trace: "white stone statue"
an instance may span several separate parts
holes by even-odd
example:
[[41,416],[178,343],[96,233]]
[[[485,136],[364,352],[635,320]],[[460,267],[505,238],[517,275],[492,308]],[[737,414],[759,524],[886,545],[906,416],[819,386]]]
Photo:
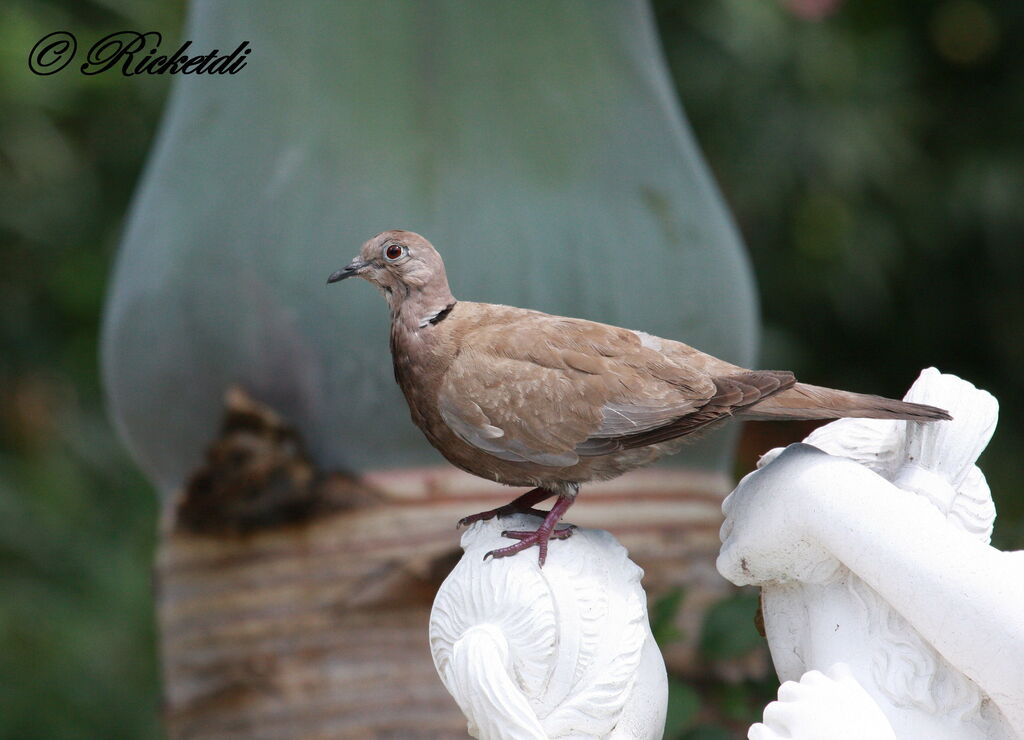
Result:
[[719,571],[733,583],[761,585],[765,630],[782,688],[748,735],[749,739],[830,740],[846,738],[954,739],[1024,738],[1024,552],[1001,552],[988,545],[995,513],[985,477],[974,463],[994,432],[998,405],[991,395],[956,377],[925,370],[905,399],[948,408],[954,421],[931,424],[845,419],[820,427],[801,444],[770,452],[725,501]]
[[473,524],[462,536],[463,557],[439,589],[430,618],[430,645],[439,676],[466,716],[470,735],[486,740],[505,740],[561,738],[630,740],[662,738],[667,704],[667,677],[664,663],[649,627],[645,594],[640,584],[643,571],[629,559],[627,551],[605,530],[577,529],[571,538],[553,544],[542,570],[533,556],[483,560],[485,553],[506,543],[500,532],[536,526],[526,514]]

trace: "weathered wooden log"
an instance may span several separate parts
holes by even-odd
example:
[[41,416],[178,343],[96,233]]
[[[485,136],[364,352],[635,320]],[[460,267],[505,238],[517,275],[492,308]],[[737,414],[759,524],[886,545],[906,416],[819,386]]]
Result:
[[[455,523],[460,517],[509,498],[514,491],[445,467],[351,477],[314,471],[295,432],[269,409],[233,390],[222,435],[164,520],[157,565],[158,603],[168,732],[176,738],[380,737],[423,738],[465,737],[465,720],[435,674],[427,642],[427,620],[434,593],[461,553]],[[645,584],[653,599],[670,588],[685,587],[687,595],[680,626],[687,639],[666,647],[666,660],[676,672],[694,668],[694,641],[703,607],[723,593],[726,584],[712,570],[720,520],[720,501],[729,486],[721,476],[656,468],[587,487],[572,517],[580,525],[610,527],[646,571]]]

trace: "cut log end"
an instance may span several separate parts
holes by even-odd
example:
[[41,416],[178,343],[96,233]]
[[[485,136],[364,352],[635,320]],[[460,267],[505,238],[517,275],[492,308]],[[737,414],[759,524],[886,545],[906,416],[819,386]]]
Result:
[[257,530],[305,521],[330,512],[380,503],[379,497],[353,476],[342,472],[326,473],[317,470],[311,462],[299,433],[268,406],[252,398],[241,388],[234,386],[225,393],[225,412],[219,436],[207,449],[203,464],[190,476],[177,503],[173,526],[197,534],[243,534]]

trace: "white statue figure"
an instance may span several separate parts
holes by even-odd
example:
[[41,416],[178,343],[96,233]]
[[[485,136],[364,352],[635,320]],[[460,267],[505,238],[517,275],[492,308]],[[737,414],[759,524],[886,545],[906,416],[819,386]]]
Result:
[[572,537],[554,544],[542,570],[534,558],[516,557],[483,561],[484,553],[503,545],[502,530],[527,528],[537,523],[526,514],[473,524],[462,536],[463,557],[439,589],[430,618],[430,646],[439,676],[466,716],[470,735],[487,740],[540,740],[554,738],[634,740],[662,738],[667,704],[667,677],[664,663],[649,627],[645,594],[640,584],[643,571],[629,559],[627,551],[605,530],[576,529]]
[[1024,738],[1024,552],[1001,552],[988,545],[995,513],[984,475],[974,463],[994,431],[998,405],[991,395],[956,377],[925,370],[905,399],[948,408],[954,421],[930,424],[844,419],[819,428],[802,443],[769,453],[724,502],[723,546],[717,563],[719,571],[733,583],[761,585],[765,628],[778,677],[785,682],[748,737],[754,740],[777,739],[898,738],[916,740]]

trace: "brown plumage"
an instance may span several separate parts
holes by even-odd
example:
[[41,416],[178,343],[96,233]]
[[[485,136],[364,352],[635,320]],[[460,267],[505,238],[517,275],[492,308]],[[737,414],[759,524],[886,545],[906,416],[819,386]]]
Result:
[[[384,291],[391,310],[391,347],[396,378],[408,402],[414,423],[451,463],[475,475],[509,485],[536,487],[506,506],[462,519],[463,524],[517,511],[532,511],[546,517],[536,532],[505,532],[518,543],[490,553],[500,557],[538,544],[543,565],[549,537],[566,538],[571,531],[554,529],[583,482],[611,478],[677,450],[685,437],[737,416],[753,419],[819,419],[859,417],[930,421],[951,418],[939,408],[797,383],[791,372],[746,370],[678,342],[614,326],[500,305],[456,301],[450,291],[441,257],[426,239],[412,232],[391,230],[366,241],[355,261],[330,276],[328,283],[359,275]],[[537,512],[529,507],[553,495],[559,498],[550,513]]]

